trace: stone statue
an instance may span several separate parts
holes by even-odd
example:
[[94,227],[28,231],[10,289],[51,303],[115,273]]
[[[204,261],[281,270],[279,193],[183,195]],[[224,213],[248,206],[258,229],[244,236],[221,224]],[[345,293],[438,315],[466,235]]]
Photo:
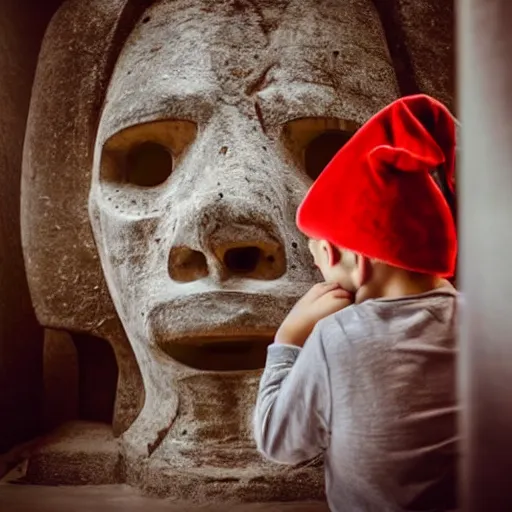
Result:
[[[336,151],[368,117],[401,94],[380,14],[371,0],[162,0],[157,2],[129,0],[67,0],[54,17],[45,36],[36,75],[26,137],[22,185],[22,235],[28,279],[38,319],[47,329],[47,343],[61,343],[68,332],[108,340],[117,361],[117,386],[108,449],[99,442],[87,450],[72,438],[90,439],[86,424],[68,434],[66,458],[43,450],[29,462],[27,478],[35,483],[127,482],[160,496],[230,497],[254,501],[321,498],[323,476],[318,462],[292,469],[263,462],[252,442],[251,419],[260,372],[273,333],[294,302],[320,277],[294,224],[295,209],[308,187]],[[94,357],[87,370],[94,380]]]

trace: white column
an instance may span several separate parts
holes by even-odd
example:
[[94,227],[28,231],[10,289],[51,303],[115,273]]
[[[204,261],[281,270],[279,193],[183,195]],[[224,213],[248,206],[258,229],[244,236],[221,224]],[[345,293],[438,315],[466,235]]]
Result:
[[464,511],[512,512],[512,0],[458,0],[458,85],[459,111],[462,127],[462,142],[458,181],[459,203],[461,286],[465,299],[460,342],[460,388],[463,410],[461,421],[463,440],[461,487]]

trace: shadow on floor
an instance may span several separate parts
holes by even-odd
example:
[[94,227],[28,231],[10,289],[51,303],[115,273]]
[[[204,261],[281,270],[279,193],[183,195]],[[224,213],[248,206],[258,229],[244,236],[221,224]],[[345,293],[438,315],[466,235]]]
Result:
[[312,502],[268,503],[238,504],[234,505],[220,504],[207,504],[203,505],[154,499],[140,496],[133,490],[127,486],[69,487],[50,487],[0,484],[0,511],[5,512],[151,512],[287,512],[329,512],[328,508],[324,503]]

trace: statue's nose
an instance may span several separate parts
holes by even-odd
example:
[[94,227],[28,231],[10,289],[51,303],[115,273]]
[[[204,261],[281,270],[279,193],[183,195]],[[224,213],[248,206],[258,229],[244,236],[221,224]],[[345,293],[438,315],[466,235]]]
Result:
[[[171,248],[169,256],[169,275],[176,282],[189,282],[209,276],[222,279],[237,278],[272,280],[279,278],[286,272],[286,256],[284,246],[273,223],[264,224],[248,221],[246,210],[240,218],[233,208],[218,208],[214,209],[206,207],[208,222],[196,222],[194,227],[183,223],[180,228],[183,232],[177,238],[177,243]],[[201,219],[203,212],[197,212],[191,218]],[[194,233],[195,229],[201,233]]]
[[250,240],[241,236],[237,237],[233,232],[233,241],[217,244],[202,250],[197,250],[185,245],[176,246],[171,249],[169,259],[169,275],[176,282],[188,282],[203,278],[213,274],[219,275],[223,280],[235,277],[252,279],[271,280],[281,277],[286,272],[286,260],[282,244],[276,241],[272,243],[258,238]]

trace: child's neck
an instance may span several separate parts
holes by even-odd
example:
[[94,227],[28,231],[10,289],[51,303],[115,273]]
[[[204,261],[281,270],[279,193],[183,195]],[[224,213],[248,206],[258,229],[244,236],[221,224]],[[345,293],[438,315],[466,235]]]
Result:
[[389,270],[385,268],[382,272],[376,271],[373,279],[356,291],[355,298],[355,302],[359,303],[369,299],[384,298],[396,298],[425,293],[443,287],[453,287],[447,280],[433,276],[415,274],[397,269]]

